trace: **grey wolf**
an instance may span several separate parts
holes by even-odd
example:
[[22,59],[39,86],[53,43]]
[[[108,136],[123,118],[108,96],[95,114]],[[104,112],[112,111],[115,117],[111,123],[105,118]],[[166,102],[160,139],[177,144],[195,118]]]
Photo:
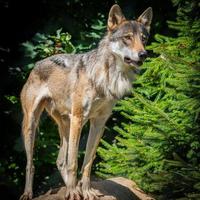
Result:
[[[21,95],[21,103],[24,115],[22,125],[23,136],[27,159],[26,174],[26,180],[24,193],[20,199],[23,200],[32,199],[33,194],[32,190],[34,170],[33,160],[33,156],[35,137],[35,133],[42,111],[46,110],[50,116],[54,119],[58,126],[60,138],[60,149],[56,163],[67,189],[66,200],[82,199],[87,200],[98,199],[102,194],[90,187],[90,176],[92,164],[95,157],[96,150],[103,133],[105,124],[111,113],[113,107],[119,99],[130,92],[133,81],[147,55],[145,47],[149,34],[152,17],[152,7],[147,9],[135,20],[127,20],[118,5],[113,5],[109,13],[107,25],[107,32],[96,49],[82,54],[57,54],[37,62],[22,90]],[[82,178],[77,182],[77,169],[78,165],[77,158],[79,142],[82,128],[89,119],[90,127],[86,150],[82,168]]]

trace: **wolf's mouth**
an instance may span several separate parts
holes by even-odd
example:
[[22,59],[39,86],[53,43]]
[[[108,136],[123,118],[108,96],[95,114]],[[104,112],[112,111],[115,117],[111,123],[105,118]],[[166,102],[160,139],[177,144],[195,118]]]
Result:
[[129,65],[132,66],[133,66],[137,67],[142,65],[144,63],[142,61],[138,61],[132,60],[132,59],[128,57],[124,57],[124,62]]

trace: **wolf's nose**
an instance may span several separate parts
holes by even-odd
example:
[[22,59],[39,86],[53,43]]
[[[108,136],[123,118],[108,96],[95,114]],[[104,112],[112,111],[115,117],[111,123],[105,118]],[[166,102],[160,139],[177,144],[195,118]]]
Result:
[[144,60],[147,56],[147,51],[143,50],[145,51],[140,51],[138,54],[138,55],[141,60]]

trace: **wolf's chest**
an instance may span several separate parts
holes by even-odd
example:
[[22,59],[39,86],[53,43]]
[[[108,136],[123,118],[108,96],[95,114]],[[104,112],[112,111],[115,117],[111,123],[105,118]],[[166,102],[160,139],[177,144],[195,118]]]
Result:
[[112,109],[115,104],[116,101],[114,100],[108,100],[104,98],[96,98],[92,101],[87,103],[89,104],[88,105],[84,105],[84,116],[89,119],[89,118],[93,118],[100,117],[105,115],[109,115],[111,113]]

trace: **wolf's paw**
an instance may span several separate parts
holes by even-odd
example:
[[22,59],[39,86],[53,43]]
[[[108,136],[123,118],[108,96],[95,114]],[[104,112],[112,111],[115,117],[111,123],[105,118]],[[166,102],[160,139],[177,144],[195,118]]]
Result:
[[19,200],[31,200],[32,198],[32,192],[24,192],[21,196]]
[[90,189],[86,189],[82,190],[83,200],[99,200],[100,198],[100,197],[104,196],[101,192],[92,188],[88,188]]
[[83,196],[83,200],[99,200],[100,198],[100,197],[104,196],[101,192],[95,189],[91,188],[90,181],[89,177],[82,177],[82,181],[81,179],[78,183],[78,186],[81,190]]
[[74,188],[76,189],[67,189],[66,195],[65,196],[65,200],[82,200],[82,195],[79,187]]

